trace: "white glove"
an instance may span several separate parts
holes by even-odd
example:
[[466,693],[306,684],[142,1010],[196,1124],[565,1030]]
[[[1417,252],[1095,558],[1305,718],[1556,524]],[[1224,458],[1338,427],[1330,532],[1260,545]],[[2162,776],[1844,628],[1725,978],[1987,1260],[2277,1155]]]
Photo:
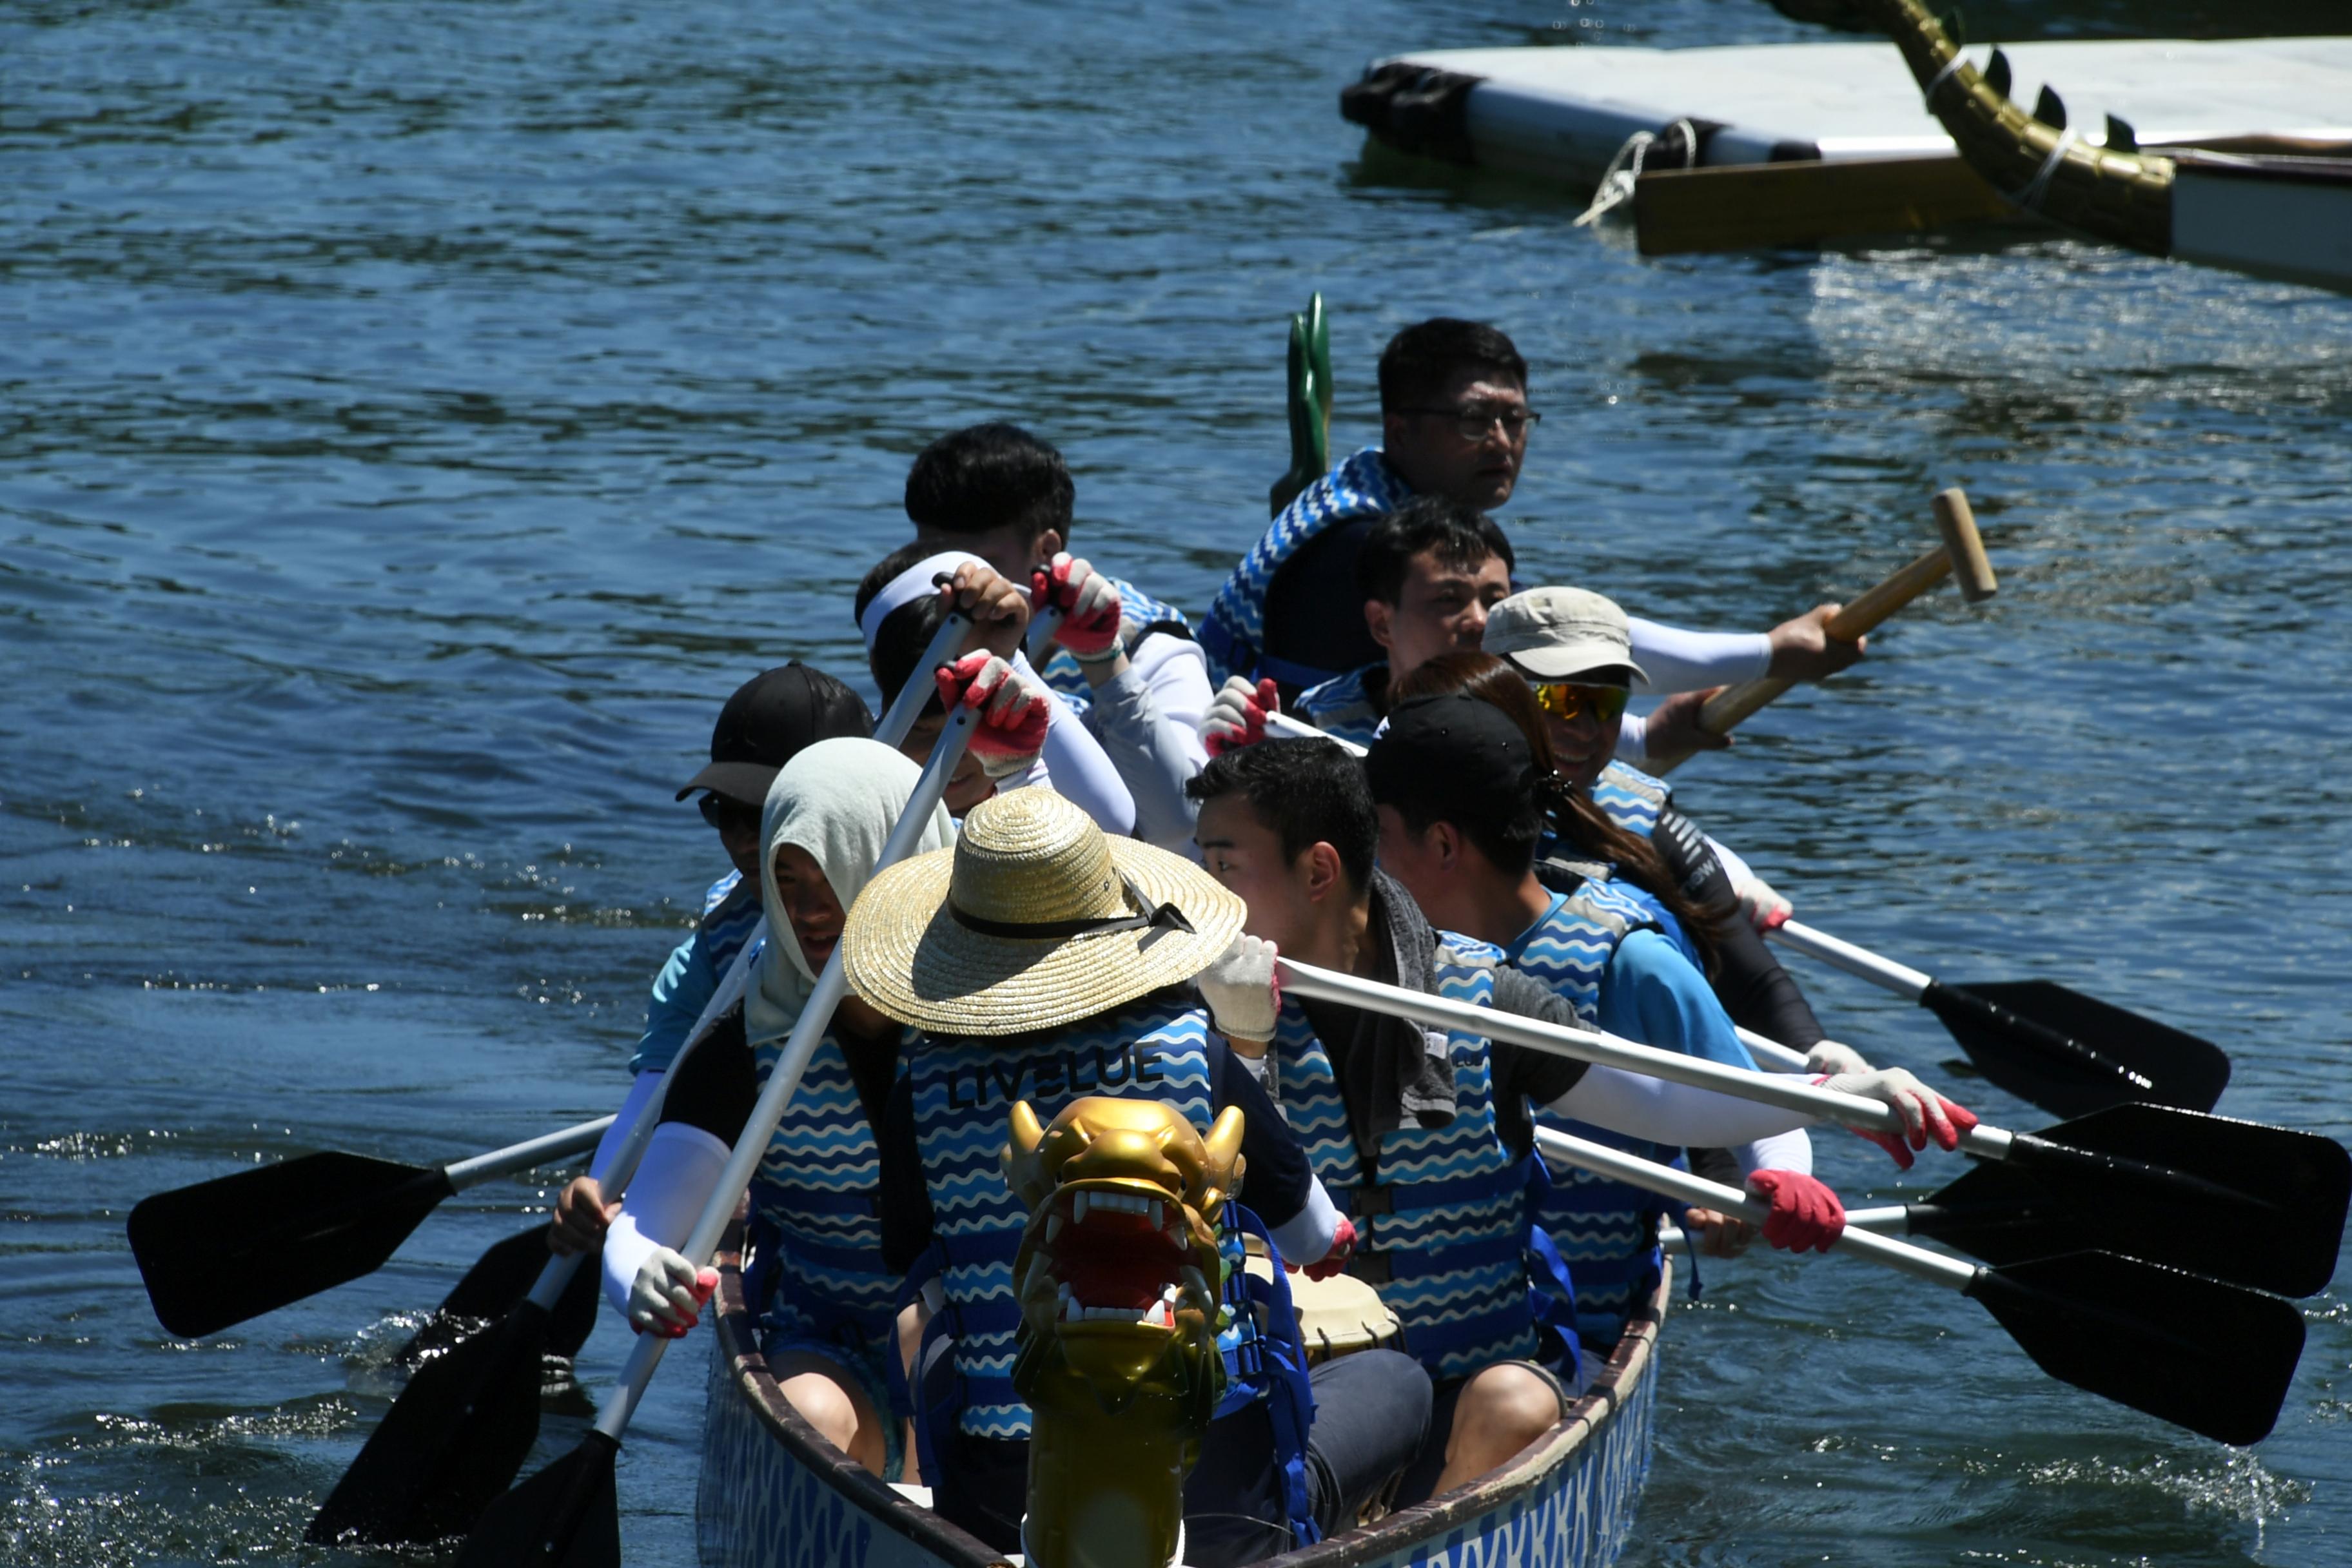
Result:
[[1275,1037],[1280,1000],[1276,943],[1245,934],[1240,936],[1195,979],[1216,1029],[1229,1038],[1263,1044]]
[[682,1337],[698,1322],[700,1310],[719,1283],[716,1269],[697,1270],[686,1257],[667,1247],[657,1247],[640,1267],[631,1289],[627,1316],[632,1327],[641,1332],[654,1332],[671,1339]]
[[1033,574],[1033,600],[1038,609],[1058,605],[1065,614],[1054,637],[1083,663],[1112,658],[1118,652],[1122,606],[1117,588],[1086,561],[1062,552]]
[[1947,1152],[1957,1148],[1961,1134],[1977,1125],[1978,1118],[1964,1108],[1935,1093],[1906,1069],[1891,1068],[1836,1075],[1815,1080],[1816,1086],[1878,1100],[1898,1111],[1904,1121],[1904,1132],[1899,1135],[1861,1127],[1849,1128],[1859,1135],[1880,1145],[1906,1171],[1913,1163],[1912,1151],[1925,1148],[1930,1137]]
[[1759,936],[1777,929],[1790,919],[1793,912],[1793,905],[1759,877],[1752,876],[1735,887],[1734,890],[1743,914]]
[[1253,683],[1237,675],[1230,678],[1217,692],[1198,725],[1207,751],[1213,758],[1227,751],[1253,744],[1265,738],[1267,716],[1280,710],[1274,683],[1270,679]]
[[1045,687],[1023,669],[985,650],[975,650],[934,673],[944,707],[960,703],[975,710],[977,721],[969,741],[969,752],[980,761],[982,773],[993,782],[1025,773],[1035,763],[1045,743],[1050,724],[1051,699]]
[[1863,1075],[1873,1070],[1869,1062],[1852,1047],[1832,1040],[1824,1039],[1816,1043],[1808,1053],[1805,1069],[1816,1074],[1837,1075]]

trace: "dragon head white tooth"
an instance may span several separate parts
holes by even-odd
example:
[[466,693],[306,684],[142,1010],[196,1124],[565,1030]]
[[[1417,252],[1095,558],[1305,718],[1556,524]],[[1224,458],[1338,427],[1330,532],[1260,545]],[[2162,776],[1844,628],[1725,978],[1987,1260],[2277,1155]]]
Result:
[[1079,1190],[1073,1194],[1071,1205],[1071,1223],[1083,1224],[1087,1217],[1089,1205],[1089,1194],[1084,1190]]
[[1055,1241],[1065,1223],[1058,1215],[1048,1215],[1045,1230],[1045,1241],[1050,1245]]

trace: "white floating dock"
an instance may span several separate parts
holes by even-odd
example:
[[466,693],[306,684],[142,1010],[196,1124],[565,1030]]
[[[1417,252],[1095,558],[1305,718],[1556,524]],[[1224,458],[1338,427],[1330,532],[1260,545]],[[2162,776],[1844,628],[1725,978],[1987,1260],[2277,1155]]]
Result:
[[[1590,186],[1634,132],[1660,132],[1685,117],[1721,127],[1702,137],[1701,164],[1948,155],[1954,152],[1892,42],[1856,41],[1671,49],[1580,47],[1414,51],[1373,61],[1366,76],[1393,63],[1448,73],[1455,83],[1433,82],[1411,111],[1369,121],[1376,135],[1412,151],[1430,151],[1486,165]],[[2045,83],[2058,93],[2086,140],[2100,141],[2106,113],[2130,122],[2143,145],[2274,137],[2328,142],[2352,142],[2352,37],[2222,40],[2065,40],[2001,46],[2015,69],[2011,96],[2030,108]],[[1964,52],[1981,66],[1990,47],[1980,44]]]

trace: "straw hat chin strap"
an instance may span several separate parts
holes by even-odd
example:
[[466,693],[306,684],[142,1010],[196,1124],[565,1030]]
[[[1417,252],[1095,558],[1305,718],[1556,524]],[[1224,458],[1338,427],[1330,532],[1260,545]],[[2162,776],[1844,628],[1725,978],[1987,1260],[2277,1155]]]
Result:
[[1196,928],[1174,903],[1149,905],[1131,879],[1122,879],[1129,906],[1145,912],[1117,916],[1088,917],[1041,921],[1004,921],[976,915],[957,906],[951,897],[947,902],[948,912],[957,924],[982,935],[1014,940],[1076,939],[1140,929],[1147,931],[1137,951],[1147,951],[1159,938],[1174,931],[1194,935]]

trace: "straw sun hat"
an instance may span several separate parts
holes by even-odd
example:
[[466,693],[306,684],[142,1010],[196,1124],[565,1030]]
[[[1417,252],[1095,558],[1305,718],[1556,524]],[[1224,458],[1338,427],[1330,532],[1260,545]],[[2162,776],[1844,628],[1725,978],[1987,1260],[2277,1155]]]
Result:
[[1010,1036],[1069,1024],[1197,975],[1241,932],[1244,902],[1187,859],[1135,840],[1108,837],[1083,810],[1045,787],[1028,787],[992,797],[968,814],[956,846],[904,861],[874,878],[853,904],[840,940],[846,980],[862,1000],[896,1020],[943,1034]]

